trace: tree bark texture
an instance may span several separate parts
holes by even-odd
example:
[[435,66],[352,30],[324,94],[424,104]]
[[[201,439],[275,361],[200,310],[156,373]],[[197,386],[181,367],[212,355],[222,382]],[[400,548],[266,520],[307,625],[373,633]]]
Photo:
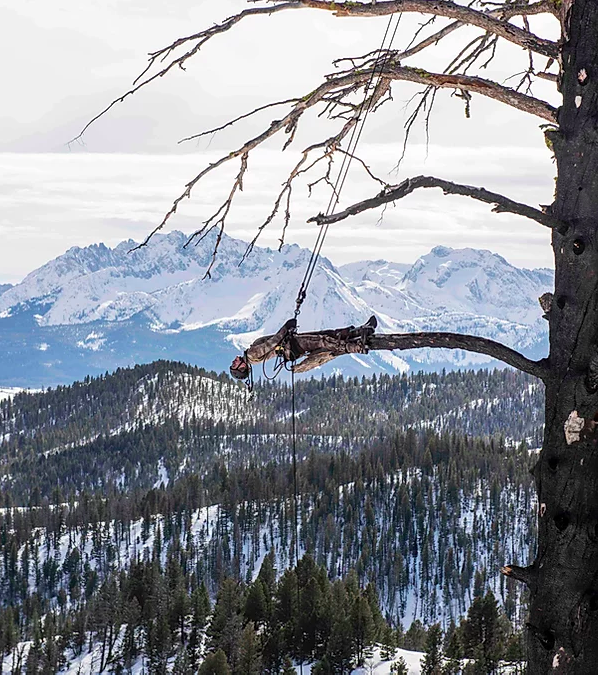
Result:
[[550,369],[546,379],[546,423],[544,443],[539,459],[533,470],[539,501],[539,533],[537,557],[527,574],[531,595],[528,648],[530,675],[553,673],[588,675],[598,672],[598,435],[598,394],[595,377],[598,342],[598,2],[594,0],[563,1],[563,36],[561,89],[564,101],[558,115],[559,129],[548,133],[558,165],[558,177],[552,215],[568,226],[566,231],[553,229],[552,239],[556,272],[554,301],[550,311]]

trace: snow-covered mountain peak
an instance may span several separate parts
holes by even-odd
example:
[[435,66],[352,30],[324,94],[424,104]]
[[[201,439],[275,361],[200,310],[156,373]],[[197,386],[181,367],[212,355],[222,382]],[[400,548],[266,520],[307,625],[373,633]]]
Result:
[[489,251],[466,248],[457,250],[438,245],[428,254],[421,257],[405,275],[401,289],[420,304],[441,311],[459,311],[525,323],[531,323],[540,319],[542,313],[537,298],[552,287],[552,274],[546,270],[529,270],[517,268],[498,255]]
[[[215,368],[214,353],[225,355],[217,367],[224,367],[233,350],[243,349],[259,336],[275,332],[293,314],[295,299],[311,255],[308,249],[286,244],[280,251],[255,246],[250,256],[240,265],[248,243],[223,235],[210,278],[204,276],[212,258],[217,232],[211,232],[202,240],[185,247],[189,235],[177,231],[157,235],[145,246],[133,251],[136,243],[128,239],[113,248],[100,244],[82,248],[75,247],[29,274],[21,283],[0,292],[0,333],[21,360],[35,357],[36,369],[64,368],[65,359],[72,361],[93,359],[94,368],[104,372],[111,364],[123,365],[167,356]],[[355,262],[336,268],[327,258],[320,258],[299,318],[300,330],[317,330],[361,323],[376,313],[381,331],[453,330],[494,338],[535,355],[546,343],[547,326],[536,298],[554,286],[550,270],[521,270],[489,251],[438,246],[411,265],[380,260]],[[352,359],[359,373],[374,368],[393,371],[406,369],[405,357],[417,362],[467,365],[488,362],[484,356],[430,350],[407,354],[379,354]],[[347,358],[337,364],[344,368],[352,360]]]

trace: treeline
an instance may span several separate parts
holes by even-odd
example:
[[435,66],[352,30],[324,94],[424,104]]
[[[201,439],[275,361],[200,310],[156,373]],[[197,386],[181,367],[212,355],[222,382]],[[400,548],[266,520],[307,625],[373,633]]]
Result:
[[397,658],[397,648],[425,652],[421,667],[424,675],[486,674],[495,672],[504,660],[512,665],[512,672],[521,672],[524,655],[522,637],[500,609],[493,594],[480,586],[466,617],[457,625],[452,621],[444,635],[439,623],[427,629],[416,619],[406,631],[383,615],[374,584],[362,585],[353,569],[344,578],[331,581],[325,568],[306,555],[293,567],[279,574],[273,552],[266,555],[254,580],[245,583],[227,576],[221,579],[213,608],[207,590],[194,569],[181,564],[171,550],[161,565],[161,550],[154,548],[151,555],[103,581],[94,597],[81,596],[75,607],[63,602],[43,617],[36,613],[31,622],[30,646],[19,642],[19,613],[13,608],[0,610],[0,657],[12,673],[53,675],[85,658],[91,672],[129,673],[140,664],[149,675],[198,673],[202,675],[247,675],[296,673],[292,664],[311,663],[313,675],[345,675],[368,660],[377,645],[384,660],[395,661],[390,672],[407,674],[404,659]]

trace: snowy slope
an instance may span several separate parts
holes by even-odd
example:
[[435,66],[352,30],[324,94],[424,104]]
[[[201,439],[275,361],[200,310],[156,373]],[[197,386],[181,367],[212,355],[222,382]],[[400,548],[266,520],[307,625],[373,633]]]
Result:
[[[224,236],[211,278],[203,278],[214,248],[214,236],[209,236],[198,245],[185,248],[186,235],[176,232],[157,236],[147,247],[131,252],[134,242],[128,240],[111,249],[102,244],[72,249],[31,273],[20,283],[0,293],[0,336],[13,358],[0,365],[0,384],[52,384],[119,366],[166,356],[216,368],[225,368],[236,351],[249,345],[256,337],[276,331],[291,314],[310,252],[295,245],[285,247],[279,252],[257,246],[249,258],[239,267],[247,243]],[[547,327],[536,298],[553,287],[552,274],[549,270],[521,270],[489,251],[437,247],[411,266],[383,261],[363,261],[336,268],[327,258],[320,260],[299,320],[303,329],[319,329],[359,323],[375,312],[383,332],[431,330],[449,330],[481,334],[517,347],[532,356],[542,356],[546,343]],[[408,355],[383,354],[345,359],[334,364],[350,374],[376,370],[402,371],[416,364],[434,367],[488,363],[488,359],[479,355],[422,350]]]

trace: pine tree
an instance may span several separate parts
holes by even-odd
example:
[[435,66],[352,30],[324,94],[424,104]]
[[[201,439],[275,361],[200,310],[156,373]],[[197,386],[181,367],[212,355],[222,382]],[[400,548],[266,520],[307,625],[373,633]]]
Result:
[[221,633],[218,641],[218,645],[224,652],[227,658],[227,661],[233,673],[238,673],[241,646],[241,642],[243,631],[243,622],[241,614],[237,613],[231,616],[227,621]]
[[330,662],[327,655],[325,655],[324,658],[317,662],[313,667],[311,671],[311,675],[333,675],[337,672],[345,672],[343,671],[335,671]]
[[240,612],[241,604],[241,594],[238,582],[231,578],[224,578],[218,591],[217,598],[212,619],[208,631],[211,647],[215,650],[222,646],[223,636],[225,629],[232,619]]
[[33,625],[33,640],[28,655],[26,666],[26,675],[36,675],[40,672],[40,668],[42,664],[43,656],[43,646],[41,636],[40,622],[35,613],[32,619]]
[[14,614],[11,606],[4,611],[0,610],[0,673],[2,670],[5,654],[8,657],[16,647],[18,642],[18,632],[16,624],[15,626]]
[[403,643],[403,648],[412,651],[423,651],[425,647],[427,632],[420,620],[416,619],[412,623],[410,627],[404,636]]
[[505,645],[504,654],[504,659],[511,667],[514,675],[519,675],[524,672],[525,666],[525,645],[522,633],[520,632],[513,632],[508,638]]
[[181,647],[178,651],[173,667],[172,671],[172,675],[187,675],[191,672],[194,672],[195,670],[191,664],[190,658],[187,650],[185,647]]
[[380,641],[381,649],[381,658],[385,661],[391,661],[395,658],[397,650],[396,637],[395,631],[387,624],[384,625]]
[[257,636],[253,623],[249,622],[243,630],[241,638],[239,660],[238,666],[235,671],[239,675],[258,675],[262,672],[261,667],[261,661]]
[[286,570],[279,582],[276,595],[276,604],[275,613],[276,619],[281,628],[281,648],[283,653],[287,653],[293,656],[299,656],[300,652],[297,643],[299,611],[298,610],[298,599],[297,578],[294,570]]
[[401,655],[396,662],[391,665],[390,670],[390,675],[409,675],[409,670],[405,659]]
[[480,662],[481,669],[485,668],[488,673],[494,673],[502,655],[504,643],[504,630],[499,614],[497,602],[492,592],[488,591],[484,597],[477,597],[468,610],[467,619],[463,622],[462,637],[465,656]]
[[350,615],[351,635],[357,662],[359,666],[363,664],[368,652],[368,648],[372,645],[375,634],[375,627],[368,601],[364,595],[359,595],[353,604]]
[[200,666],[198,671],[198,675],[231,675],[231,670],[228,664],[225,653],[220,649],[215,652],[208,654]]
[[380,604],[378,594],[374,584],[371,581],[366,588],[365,595],[370,607],[375,630],[374,641],[378,641],[380,640],[386,626],[386,623],[382,615],[380,608]]
[[421,662],[421,675],[441,675],[442,659],[442,630],[440,624],[436,622],[428,631],[426,639],[425,651],[425,655]]
[[336,581],[333,586],[332,590],[331,609],[333,618],[331,632],[328,642],[325,657],[335,673],[343,674],[350,671],[354,660],[353,642],[347,637],[351,635],[352,628],[348,610],[349,601],[343,581]]
[[63,653],[56,635],[56,622],[54,614],[50,612],[46,616],[44,624],[44,644],[42,660],[42,670],[44,674],[52,674],[57,672],[63,659]]
[[263,582],[258,578],[249,588],[246,596],[244,610],[244,615],[247,620],[258,624],[267,620],[268,616],[268,610],[265,591]]

